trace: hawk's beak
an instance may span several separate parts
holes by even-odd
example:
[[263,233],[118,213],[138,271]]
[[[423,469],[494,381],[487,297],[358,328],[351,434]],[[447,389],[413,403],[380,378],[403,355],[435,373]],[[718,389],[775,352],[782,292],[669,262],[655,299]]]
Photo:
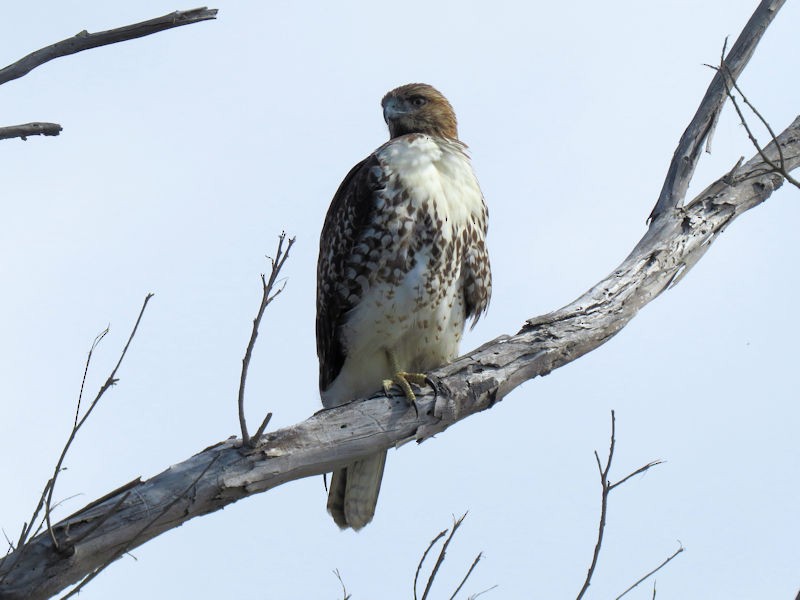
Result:
[[406,111],[402,110],[400,103],[396,98],[388,98],[384,104],[383,109],[384,120],[388,123],[406,114]]

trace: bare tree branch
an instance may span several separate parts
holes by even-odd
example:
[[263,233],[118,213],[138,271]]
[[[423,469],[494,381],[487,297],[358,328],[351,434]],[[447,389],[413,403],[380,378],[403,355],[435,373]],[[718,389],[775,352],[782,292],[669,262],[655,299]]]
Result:
[[352,596],[347,592],[346,587],[340,574],[337,568],[334,573],[338,580],[342,588],[343,600],[350,600]]
[[453,526],[448,536],[445,540],[432,570],[423,593],[422,600],[426,600],[434,582],[439,569],[443,563],[445,559],[447,549],[458,529],[467,515],[465,512],[460,518],[454,520]]
[[724,73],[724,78],[726,93],[732,104],[749,138],[762,160],[767,164],[771,166],[773,170],[779,173],[791,184],[800,189],[800,183],[785,171],[785,159],[779,145],[777,162],[773,162],[764,154],[763,149],[756,138],[731,88],[738,92],[745,104],[759,120],[769,133],[773,142],[776,138],[775,132],[769,123],[745,95],[731,73],[724,61],[724,47],[720,67],[711,67]]
[[[426,600],[438,573],[439,569],[444,562],[446,556],[446,552],[449,545],[454,537],[456,532],[466,517],[468,513],[465,512],[460,518],[454,520],[453,526],[451,530],[444,530],[435,536],[428,545],[421,558],[416,570],[413,585],[413,594],[414,600],[418,599],[417,590],[417,586],[420,572],[425,561],[429,553],[438,541],[447,535],[433,568],[430,574],[421,600]],[[473,561],[463,578],[450,597],[450,600],[454,600],[459,591],[461,590],[483,556],[481,551]]]
[[74,36],[33,52],[0,70],[0,85],[21,77],[45,63],[54,59],[97,47],[130,40],[150,35],[164,30],[191,24],[216,18],[218,10],[203,7],[190,10],[173,12],[163,16],[134,24],[96,33],[89,33],[84,30]]
[[602,490],[601,501],[601,511],[598,528],[598,535],[591,563],[582,587],[577,596],[577,600],[581,599],[589,588],[600,554],[606,524],[609,494],[614,488],[624,483],[634,476],[645,472],[654,466],[661,463],[661,461],[653,461],[637,469],[616,483],[612,484],[609,478],[609,474],[615,450],[615,412],[611,410],[611,426],[610,445],[607,460],[605,466],[602,465],[598,454],[595,450],[594,456],[596,460],[601,481]]
[[[669,209],[676,209],[685,198],[693,174],[701,153],[704,141],[712,130],[727,97],[723,76],[718,72],[708,88],[695,115],[682,136],[673,156],[668,172],[657,202],[648,218],[652,222]],[[765,31],[786,0],[762,0],[741,33],[725,60],[733,79],[737,79],[748,63]]]
[[55,123],[41,122],[32,122],[29,123],[11,126],[0,127],[0,140],[16,138],[21,138],[24,142],[30,136],[40,135],[47,136],[58,136],[62,130],[61,125]]
[[[680,543],[678,550],[677,550],[655,568],[639,579],[616,598],[618,600],[635,588],[665,566],[686,549]],[[655,582],[654,581],[653,594],[654,599],[656,595]]]
[[288,258],[290,250],[295,241],[294,237],[289,239],[284,252],[283,245],[287,235],[283,231],[279,237],[275,258],[269,258],[271,265],[271,272],[268,282],[265,275],[261,273],[262,289],[262,299],[256,316],[254,320],[250,339],[243,359],[238,396],[238,413],[243,445],[250,447],[254,447],[263,434],[272,416],[271,412],[267,414],[253,438],[249,437],[244,410],[244,397],[247,377],[249,366],[262,318],[267,307],[284,289],[284,284],[278,290],[274,290],[280,272]]
[[418,600],[417,591],[417,585],[420,572],[423,565],[430,551],[434,546],[438,540],[447,535],[448,529],[441,531],[430,541],[419,562],[416,570],[413,585],[414,600]]

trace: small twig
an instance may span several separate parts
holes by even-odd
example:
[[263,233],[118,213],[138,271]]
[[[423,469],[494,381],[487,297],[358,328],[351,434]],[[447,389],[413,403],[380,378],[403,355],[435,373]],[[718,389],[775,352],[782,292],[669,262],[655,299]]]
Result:
[[0,85],[23,76],[35,68],[54,59],[97,47],[139,38],[173,28],[216,18],[217,10],[203,7],[185,11],[178,11],[156,18],[134,24],[96,33],[89,33],[84,30],[74,36],[33,52],[0,70]]
[[470,596],[469,596],[468,600],[475,600],[480,596],[489,592],[497,588],[499,586],[496,584],[488,588]]
[[262,297],[258,312],[253,322],[253,326],[249,342],[243,359],[238,396],[238,413],[243,445],[247,447],[254,447],[257,443],[267,426],[273,414],[268,413],[254,437],[249,437],[244,410],[244,398],[247,375],[252,354],[258,334],[260,324],[266,308],[285,288],[285,283],[279,289],[273,290],[278,276],[288,257],[291,249],[295,241],[294,237],[289,239],[284,252],[283,245],[287,235],[283,231],[280,235],[275,258],[270,258],[271,266],[271,272],[268,280],[261,273],[262,289]]
[[609,491],[624,483],[631,478],[637,475],[641,474],[645,472],[654,466],[664,463],[660,460],[655,460],[637,469],[619,481],[609,486]]
[[342,588],[343,600],[350,600],[352,596],[347,593],[346,587],[340,574],[338,568],[333,571],[336,576]]
[[461,582],[451,596],[449,600],[454,600],[456,596],[466,582],[469,577],[479,562],[482,558],[483,554],[481,551],[476,557]]
[[612,409],[611,414],[611,432],[610,445],[607,462],[605,467],[603,467],[599,458],[597,451],[594,452],[601,480],[602,489],[601,504],[601,511],[597,539],[593,554],[592,560],[582,587],[577,597],[577,600],[582,598],[590,586],[592,577],[598,561],[603,539],[607,515],[608,496],[611,489],[608,474],[612,463],[615,446],[615,413]]
[[[681,543],[679,549],[666,559],[662,563],[638,580],[617,597],[616,600],[618,600],[665,566],[676,557],[685,550]],[[653,594],[654,599],[656,594],[655,587],[655,583],[654,581]]]
[[[722,75],[718,73],[711,82],[692,120],[682,135],[674,154],[658,199],[648,218],[650,224],[669,210],[677,207],[683,202],[700,156],[704,141],[713,129],[713,125],[727,98]],[[730,65],[734,78],[739,76],[747,64],[764,33],[786,0],[762,0],[745,26],[731,49],[725,62]]]
[[9,537],[6,531],[3,528],[2,532],[5,539],[9,547],[6,553],[7,555],[15,550],[15,546],[13,542]]
[[585,580],[577,598],[579,600],[583,597],[591,584],[592,577],[599,559],[607,517],[608,503],[608,498],[611,491],[635,476],[645,472],[654,466],[663,463],[659,460],[653,461],[637,469],[618,481],[612,484],[609,478],[609,474],[615,450],[615,411],[611,410],[611,435],[608,456],[605,466],[602,465],[597,451],[594,453],[600,475],[602,488],[601,505],[601,512],[599,522],[597,539],[592,558]]
[[433,538],[424,552],[420,560],[415,574],[414,581],[413,589],[414,593],[414,600],[417,600],[417,584],[419,575],[422,567],[428,554],[438,540],[445,536],[449,530],[446,529],[440,532]]
[[[776,172],[783,176],[789,183],[800,189],[800,183],[789,174],[785,167],[785,161],[783,150],[778,142],[776,134],[769,123],[752,103],[747,98],[736,81],[724,59],[724,48],[719,67],[708,66],[715,70],[724,74],[724,79],[726,92],[749,138],[762,160]],[[768,131],[770,135],[778,153],[778,165],[770,160],[759,143],[751,129],[740,107],[736,97],[732,92],[731,86],[741,97],[743,102],[755,115]]]
[[[63,550],[59,545],[52,527],[50,516],[53,493],[58,475],[61,471],[64,460],[68,451],[76,437],[78,432],[89,417],[107,390],[117,383],[116,374],[137,331],[147,305],[153,294],[147,293],[133,328],[116,364],[109,376],[98,392],[91,404],[82,418],[76,421],[64,446],[54,469],[53,475],[46,485],[45,516],[47,527],[54,547],[59,553]],[[101,333],[94,341],[87,360],[87,368],[93,351],[99,341],[104,337],[105,333]]]
[[446,553],[448,547],[456,532],[467,515],[466,511],[459,519],[455,520],[449,535],[444,542],[436,562],[432,570],[427,583],[421,600],[426,600],[439,569],[444,560]]
[[34,136],[38,135],[47,136],[58,136],[62,130],[62,126],[56,123],[42,122],[32,122],[29,123],[11,126],[0,127],[0,140],[18,138],[26,142],[28,136]]
[[73,427],[77,427],[79,418],[82,398],[85,386],[85,384],[92,357],[94,351],[103,339],[110,331],[110,326],[107,326],[101,333],[96,336],[91,346],[86,359],[85,367],[80,387]]

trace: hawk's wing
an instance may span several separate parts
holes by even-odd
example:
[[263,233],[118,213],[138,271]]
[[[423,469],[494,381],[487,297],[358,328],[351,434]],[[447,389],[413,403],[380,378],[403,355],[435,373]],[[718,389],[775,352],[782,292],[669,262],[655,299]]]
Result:
[[348,276],[347,270],[348,260],[363,230],[370,221],[376,206],[374,196],[376,191],[382,188],[383,173],[376,155],[372,154],[352,168],[340,185],[332,201],[326,216],[321,235],[317,274],[317,309],[316,326],[317,352],[320,366],[319,379],[320,391],[327,389],[338,375],[345,360],[345,353],[339,334],[346,313],[353,308],[361,293],[361,285]]

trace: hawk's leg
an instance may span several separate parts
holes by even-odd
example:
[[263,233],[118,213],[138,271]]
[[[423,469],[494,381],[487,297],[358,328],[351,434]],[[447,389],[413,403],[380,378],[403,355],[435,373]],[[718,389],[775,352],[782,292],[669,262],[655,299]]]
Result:
[[401,370],[394,355],[391,351],[387,350],[386,353],[390,366],[391,370],[394,374],[393,379],[385,379],[383,382],[384,393],[389,397],[392,385],[396,385],[401,388],[408,401],[414,408],[415,412],[418,417],[418,411],[416,403],[416,396],[411,387],[411,384],[422,386],[431,382],[427,375],[423,373],[408,372]]

